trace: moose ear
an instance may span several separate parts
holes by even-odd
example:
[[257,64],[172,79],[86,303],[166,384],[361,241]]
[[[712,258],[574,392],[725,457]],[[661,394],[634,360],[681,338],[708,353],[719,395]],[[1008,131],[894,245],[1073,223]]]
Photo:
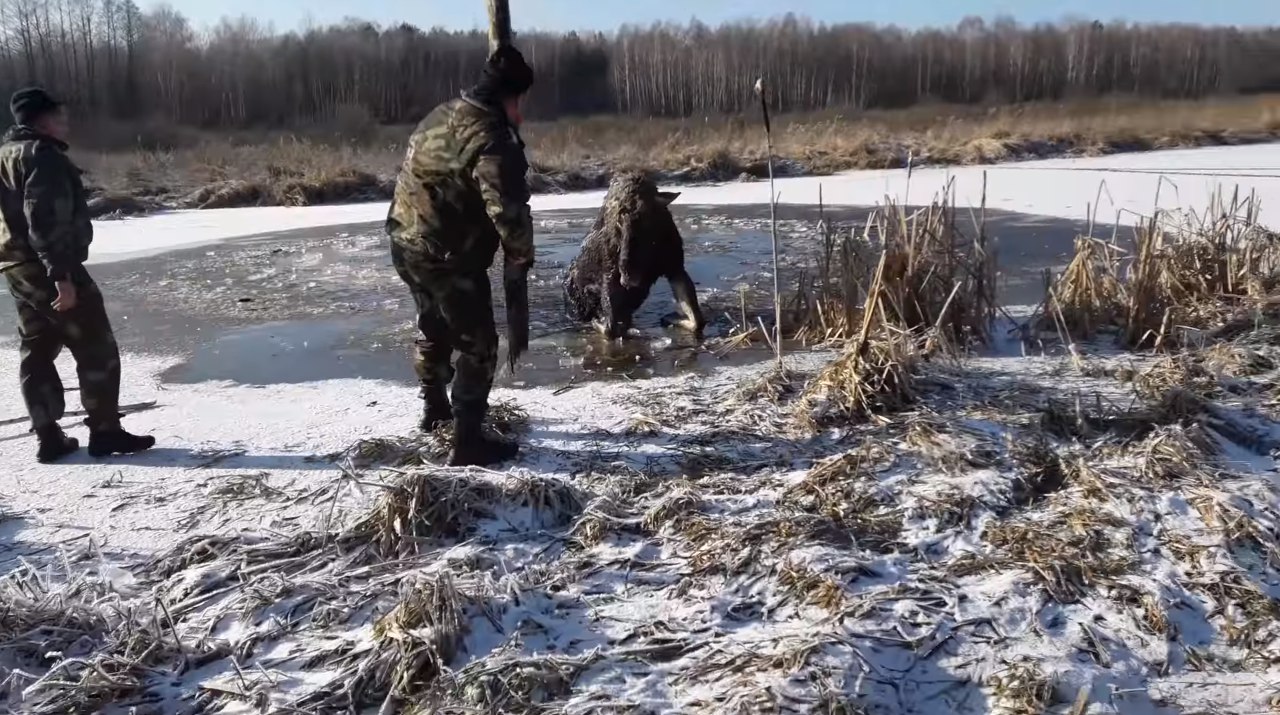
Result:
[[659,203],[663,206],[668,206],[682,194],[679,192],[658,192]]

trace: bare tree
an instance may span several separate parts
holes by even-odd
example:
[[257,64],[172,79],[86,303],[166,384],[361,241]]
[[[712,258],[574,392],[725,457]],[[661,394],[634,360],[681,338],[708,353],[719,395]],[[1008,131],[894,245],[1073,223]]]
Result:
[[[539,74],[527,111],[534,117],[612,113],[682,117],[743,113],[751,108],[742,77],[768,76],[769,102],[782,111],[893,108],[929,101],[956,103],[1020,102],[1121,94],[1176,98],[1280,90],[1280,29],[1116,24],[1078,20],[1024,27],[1007,18],[967,18],[955,27],[912,30],[856,24],[825,25],[790,15],[760,23],[624,26],[612,33],[532,34],[519,38]],[[472,83],[485,56],[485,34],[419,28],[406,24],[384,28],[358,20],[282,34],[247,18],[229,19],[200,34],[171,6],[161,5],[143,13],[134,0],[0,0],[0,90],[38,81],[76,97],[80,110],[113,119],[149,119],[206,127],[279,126],[357,118],[387,123],[413,122],[434,105]]]

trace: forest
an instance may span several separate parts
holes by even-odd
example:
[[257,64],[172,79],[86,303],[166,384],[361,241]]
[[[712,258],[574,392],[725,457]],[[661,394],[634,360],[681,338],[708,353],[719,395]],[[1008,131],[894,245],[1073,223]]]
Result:
[[[788,15],[756,23],[624,26],[608,33],[523,33],[517,39],[540,77],[525,112],[536,119],[609,114],[682,118],[739,114],[748,108],[755,76],[766,76],[773,104],[781,111],[893,109],[928,103],[993,105],[1121,95],[1175,100],[1280,90],[1280,29],[1113,23],[1082,20],[1026,26],[1007,19],[967,19],[951,28],[910,29],[862,24],[826,24]],[[413,123],[435,104],[464,90],[474,79],[486,53],[483,33],[401,25],[386,28],[360,21],[280,33],[250,18],[229,18],[210,28],[195,28],[184,16],[165,4],[144,11],[132,0],[0,0],[0,90],[37,82],[73,100],[77,115],[126,122],[148,120],[206,129],[285,128],[345,118],[385,124]]]

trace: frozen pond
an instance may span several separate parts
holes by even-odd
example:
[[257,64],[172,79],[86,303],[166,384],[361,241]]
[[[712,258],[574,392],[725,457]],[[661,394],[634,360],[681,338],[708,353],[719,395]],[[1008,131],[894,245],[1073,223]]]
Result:
[[[387,240],[378,224],[289,231],[91,267],[106,294],[123,351],[183,355],[186,360],[164,374],[173,383],[224,381],[256,386],[352,377],[410,382],[409,354],[414,334],[412,300],[391,266]],[[565,317],[561,281],[595,215],[592,211],[538,212],[537,264],[531,278],[531,349],[515,378],[503,371],[498,384],[520,386],[606,378],[637,379],[724,364],[688,334],[662,328],[662,318],[674,308],[667,285],[659,281],[635,322],[641,335],[610,345]],[[769,316],[770,248],[767,206],[677,207],[675,212],[685,239],[687,262],[710,322],[707,338],[728,333],[741,310],[741,287],[748,287],[748,316]],[[993,211],[988,213],[988,233],[996,239],[1003,275],[1001,298],[1005,304],[1036,303],[1042,296],[1041,269],[1065,264],[1082,222]],[[784,285],[788,285],[819,248],[817,207],[783,206],[778,214],[784,247]],[[848,231],[865,221],[868,209],[828,210],[828,220]],[[767,358],[764,350],[744,350],[726,359],[739,363]],[[504,334],[501,287],[495,282],[495,315]],[[0,304],[0,319],[12,323],[12,305]]]

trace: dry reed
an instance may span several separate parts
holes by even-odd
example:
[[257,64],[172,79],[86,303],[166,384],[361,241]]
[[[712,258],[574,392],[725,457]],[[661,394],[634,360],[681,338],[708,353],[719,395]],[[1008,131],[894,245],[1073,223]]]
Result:
[[1127,259],[1114,240],[1106,244],[1090,237],[1078,238],[1074,259],[1050,287],[1043,314],[1038,317],[1040,325],[1066,331],[1069,337],[1090,337],[1102,327],[1119,327],[1123,343],[1130,348],[1176,349],[1193,343],[1195,338],[1229,322],[1243,306],[1260,304],[1280,283],[1280,237],[1259,223],[1260,203],[1256,195],[1241,196],[1238,190],[1232,194],[1214,193],[1204,213],[1156,210],[1135,228],[1133,255]]
[[1021,659],[1006,665],[1002,671],[990,678],[989,683],[994,696],[994,701],[992,711],[1001,715],[1043,715],[1053,703],[1055,687],[1053,681],[1043,673],[1038,666],[1028,659]]
[[1090,237],[1076,238],[1074,257],[1057,281],[1050,288],[1043,328],[1065,330],[1071,338],[1091,338],[1098,330],[1121,325],[1125,305],[1123,287],[1118,278],[1118,248]]
[[1127,574],[1136,563],[1136,557],[1127,538],[1129,525],[1121,518],[1083,503],[1060,507],[1036,518],[1014,519],[993,523],[984,530],[983,537],[987,542],[1003,551],[1007,557],[1033,574],[1055,600],[1064,603],[1074,603],[1083,598],[1096,587]]
[[809,342],[827,342],[854,339],[874,303],[884,323],[902,330],[933,335],[949,346],[960,347],[989,342],[996,313],[996,263],[994,250],[986,231],[984,193],[979,213],[972,218],[972,234],[963,231],[955,207],[955,183],[950,181],[928,206],[913,211],[890,198],[869,219],[861,236],[834,233],[825,220],[819,222],[823,246],[815,278],[802,277],[790,310],[796,338]]

